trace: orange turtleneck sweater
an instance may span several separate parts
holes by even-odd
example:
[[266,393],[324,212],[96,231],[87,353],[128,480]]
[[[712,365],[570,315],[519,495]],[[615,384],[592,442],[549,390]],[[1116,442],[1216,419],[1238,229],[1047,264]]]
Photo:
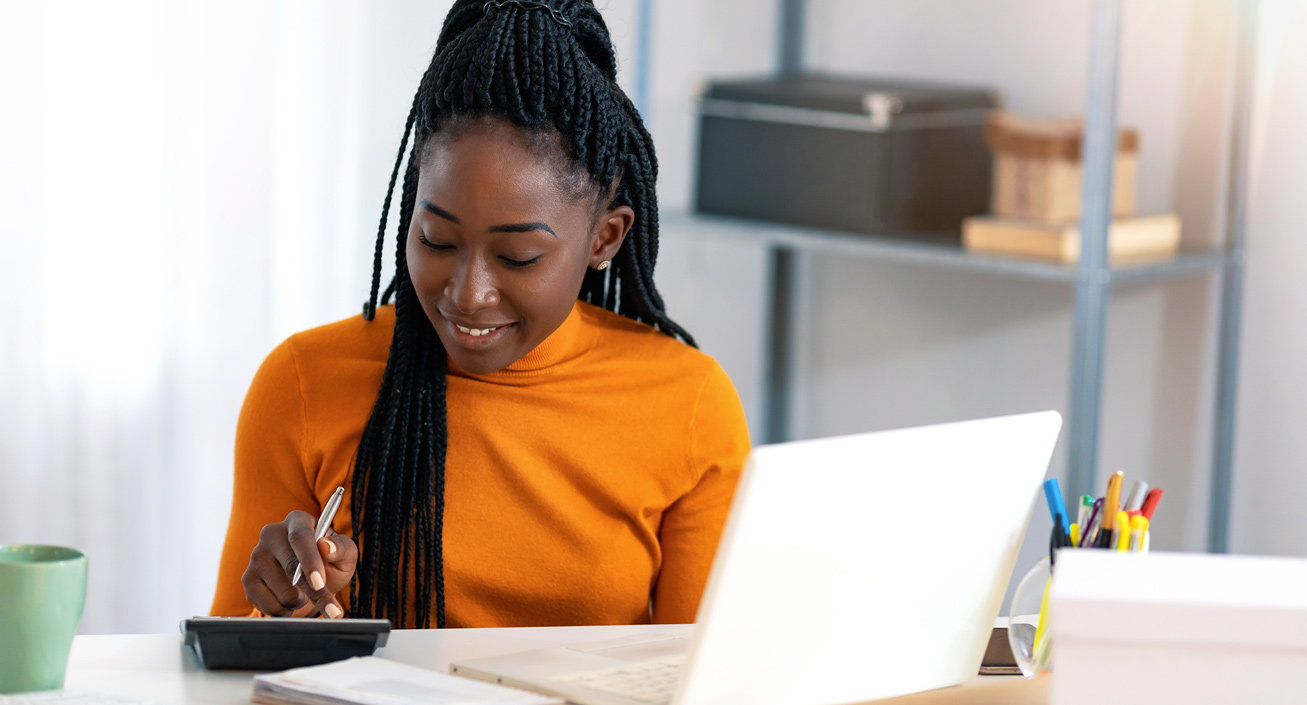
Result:
[[[692,622],[750,440],[736,390],[718,364],[710,357],[642,324],[579,301],[563,324],[532,352],[500,372],[476,376],[451,366],[446,402],[448,437],[443,543],[447,627],[469,627]],[[233,506],[212,611],[214,615],[249,615],[240,579],[262,527],[297,509],[316,515],[338,485],[347,491],[332,528],[352,537],[349,508],[353,457],[382,380],[394,323],[393,307],[382,307],[371,324],[359,316],[294,335],[270,353],[253,380],[240,415],[236,438]]]

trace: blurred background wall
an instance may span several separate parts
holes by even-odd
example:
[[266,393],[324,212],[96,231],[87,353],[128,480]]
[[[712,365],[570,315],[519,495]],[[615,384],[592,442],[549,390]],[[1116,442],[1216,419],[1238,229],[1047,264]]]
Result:
[[[407,108],[435,41],[448,2],[129,0],[111,4],[53,0],[0,7],[0,295],[9,305],[0,310],[0,543],[35,541],[78,545],[92,556],[91,588],[82,632],[172,631],[180,618],[207,611],[229,507],[232,435],[244,390],[263,356],[289,333],[356,314],[366,294],[376,222]],[[855,260],[805,256],[801,258],[796,433],[810,437],[1067,406],[1071,295],[1067,287]],[[1307,8],[1292,0],[1265,0],[1262,14],[1251,192],[1250,245],[1232,544],[1238,552],[1307,554],[1295,507],[1307,491],[1307,442],[1296,426],[1307,416],[1306,247],[1301,243],[1307,158],[1307,49],[1289,39],[1307,31]],[[838,72],[973,82],[1000,88],[1009,107],[1032,116],[1075,115],[1084,109],[1090,1],[810,0],[807,27],[807,66]],[[1114,292],[1109,324],[1101,463],[1167,489],[1154,536],[1156,548],[1198,550],[1204,546],[1217,285],[1199,278]],[[1189,243],[1219,240],[1225,189],[1233,3],[1229,0],[1133,0],[1125,4],[1119,122],[1140,128],[1140,211],[1181,213]],[[765,74],[777,65],[776,0],[650,0],[599,0],[618,48],[622,86],[639,97],[660,152],[662,208],[682,212],[692,204],[697,91],[708,78]],[[732,375],[755,430],[760,426],[767,251],[743,239],[695,239],[667,230],[657,273],[669,310]],[[1023,550],[1020,572],[1042,551],[1038,537]],[[1046,514],[1035,512],[1032,537],[1047,531]],[[1049,473],[1062,471],[1061,447]]]

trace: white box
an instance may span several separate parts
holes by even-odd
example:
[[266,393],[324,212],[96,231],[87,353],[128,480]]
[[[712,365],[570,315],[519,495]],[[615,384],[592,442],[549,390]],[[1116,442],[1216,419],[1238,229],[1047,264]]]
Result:
[[1049,605],[1049,634],[1052,640],[1051,705],[1124,705],[1256,703],[1260,705],[1307,702],[1307,559],[1172,553],[1133,554],[1094,550],[1062,550],[1057,554]]

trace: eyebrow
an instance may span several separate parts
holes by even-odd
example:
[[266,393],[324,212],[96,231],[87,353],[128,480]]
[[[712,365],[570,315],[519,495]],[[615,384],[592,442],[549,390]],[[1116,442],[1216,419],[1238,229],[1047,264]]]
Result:
[[[502,233],[522,233],[534,231],[545,231],[557,239],[557,234],[548,224],[541,222],[521,223],[497,225],[489,228],[489,232]],[[462,224],[458,217],[439,207],[424,198],[419,204],[423,208],[441,218],[456,224]]]
[[461,224],[460,219],[452,214],[442,209],[425,199],[418,204],[428,211],[455,224]]
[[509,224],[492,226],[489,230],[490,232],[513,233],[519,233],[535,231],[544,231],[556,238],[558,237],[551,227],[542,222],[528,222],[530,223]]

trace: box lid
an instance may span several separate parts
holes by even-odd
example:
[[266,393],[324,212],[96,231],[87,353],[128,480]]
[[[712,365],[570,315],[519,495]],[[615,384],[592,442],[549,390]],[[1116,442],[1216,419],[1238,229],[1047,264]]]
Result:
[[715,81],[709,85],[701,99],[708,104],[728,102],[762,106],[770,106],[869,118],[881,128],[887,128],[912,118],[950,113],[966,113],[973,125],[983,122],[989,110],[1000,105],[997,93],[989,88],[928,82],[869,78],[855,78],[816,74],[803,74],[765,79]]
[[[1043,119],[1026,118],[1005,111],[994,111],[989,115],[986,127],[986,140],[992,151],[1010,153],[1025,157],[1079,160],[1083,133],[1083,121],[1077,118]],[[1139,144],[1138,132],[1133,128],[1126,127],[1119,130],[1118,152],[1137,153]]]
[[1059,550],[1049,600],[1050,634],[1053,638],[1122,643],[1143,643],[1294,649],[1307,648],[1307,559],[1175,553],[1129,554],[1107,550]]

